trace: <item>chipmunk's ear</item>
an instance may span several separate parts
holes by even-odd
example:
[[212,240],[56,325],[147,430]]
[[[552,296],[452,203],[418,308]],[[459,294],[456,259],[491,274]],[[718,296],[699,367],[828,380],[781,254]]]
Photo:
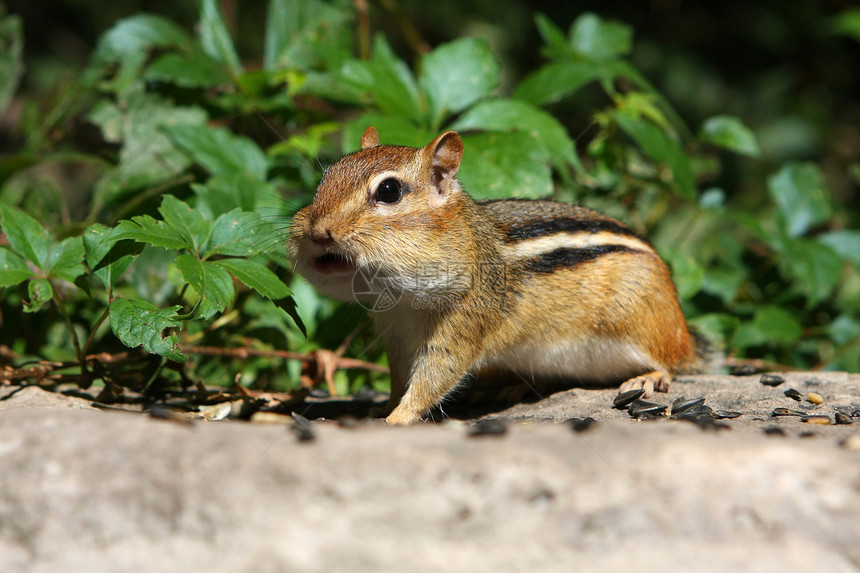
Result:
[[439,189],[440,193],[444,192],[444,182],[454,177],[459,169],[463,153],[463,145],[460,137],[456,131],[449,131],[440,135],[424,148],[426,154],[432,155],[433,184]]
[[361,144],[361,149],[366,149],[379,146],[379,136],[377,130],[372,126],[367,128],[362,137]]

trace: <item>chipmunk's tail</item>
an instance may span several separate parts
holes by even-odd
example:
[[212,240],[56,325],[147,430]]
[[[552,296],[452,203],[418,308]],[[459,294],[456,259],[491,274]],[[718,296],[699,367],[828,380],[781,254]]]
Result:
[[676,374],[688,375],[693,374],[715,374],[725,364],[725,355],[720,342],[705,336],[702,332],[695,328],[689,327],[688,331],[692,339],[694,350],[691,354],[690,359],[679,366],[675,371]]

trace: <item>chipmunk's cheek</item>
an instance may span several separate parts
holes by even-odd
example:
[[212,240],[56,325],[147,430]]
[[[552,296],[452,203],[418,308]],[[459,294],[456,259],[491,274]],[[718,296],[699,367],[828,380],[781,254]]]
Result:
[[356,268],[343,256],[336,253],[326,253],[311,259],[310,263],[312,268],[317,272],[323,274],[328,274],[354,272]]

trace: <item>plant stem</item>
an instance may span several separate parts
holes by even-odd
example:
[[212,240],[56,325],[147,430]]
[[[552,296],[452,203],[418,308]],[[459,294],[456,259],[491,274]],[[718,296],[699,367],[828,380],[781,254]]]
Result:
[[82,354],[85,356],[88,353],[98,329],[101,325],[109,316],[110,307],[108,306],[103,313],[96,322],[92,329],[82,350]]
[[59,292],[53,282],[49,279],[47,279],[52,291],[52,296],[60,312],[64,317],[70,332],[75,350],[81,369],[81,375],[88,374],[85,355],[82,351],[79,340],[70,316],[66,310]]

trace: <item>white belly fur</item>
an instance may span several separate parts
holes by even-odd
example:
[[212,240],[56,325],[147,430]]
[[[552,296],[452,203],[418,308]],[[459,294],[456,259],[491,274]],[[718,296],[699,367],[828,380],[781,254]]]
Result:
[[648,371],[662,368],[641,349],[625,341],[598,340],[594,339],[585,341],[559,341],[553,344],[537,346],[519,346],[508,350],[500,355],[488,357],[476,366],[478,370],[485,367],[518,373],[529,378],[555,377],[594,382],[623,381],[631,377]]

